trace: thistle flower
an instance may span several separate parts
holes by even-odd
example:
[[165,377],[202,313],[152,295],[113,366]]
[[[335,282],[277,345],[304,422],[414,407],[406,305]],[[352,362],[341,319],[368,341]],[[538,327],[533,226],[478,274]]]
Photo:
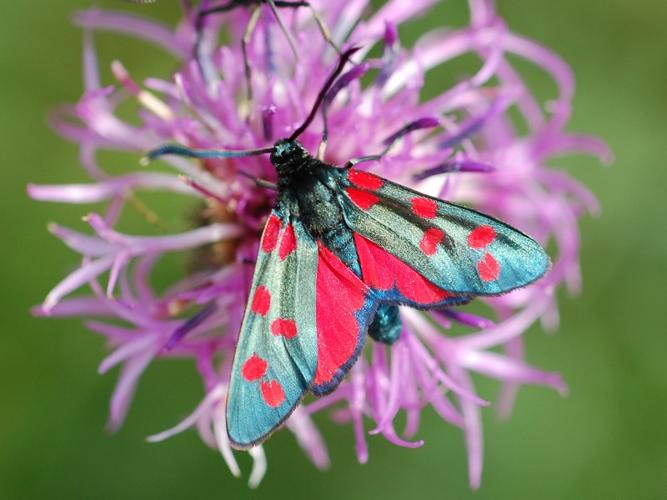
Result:
[[[60,135],[78,144],[87,180],[84,184],[28,186],[29,195],[38,200],[80,204],[106,202],[104,212],[87,215],[88,234],[53,224],[50,231],[81,256],[81,264],[52,289],[36,315],[85,317],[87,328],[106,337],[112,351],[100,364],[100,374],[122,364],[121,374],[111,399],[109,425],[114,430],[123,423],[141,375],[151,363],[169,357],[191,357],[203,381],[202,401],[189,417],[171,429],[147,438],[156,442],[194,426],[207,444],[220,450],[233,475],[241,474],[225,432],[224,405],[232,359],[262,228],[274,196],[246,176],[275,180],[275,171],[266,157],[197,161],[165,156],[169,171],[140,167],[130,174],[115,175],[97,160],[97,151],[110,150],[141,154],[168,141],[198,148],[251,149],[266,146],[291,133],[306,116],[337,56],[310,14],[302,8],[284,12],[286,25],[300,49],[296,60],[270,11],[262,12],[246,51],[253,70],[251,102],[247,99],[241,39],[249,13],[243,8],[209,19],[202,35],[199,62],[193,58],[196,13],[184,6],[184,18],[176,28],[124,13],[92,9],[78,13],[74,20],[84,31],[85,92],[79,102],[56,111],[51,122]],[[558,311],[553,291],[562,285],[574,293],[580,288],[578,219],[586,212],[597,212],[595,197],[570,176],[547,165],[553,157],[567,153],[594,154],[606,162],[612,159],[607,147],[598,139],[566,132],[574,84],[569,67],[550,50],[511,32],[495,11],[492,0],[469,0],[470,24],[455,30],[437,29],[422,36],[412,48],[402,47],[397,27],[428,10],[435,0],[388,1],[380,10],[364,17],[368,1],[331,0],[313,3],[337,46],[361,46],[354,62],[327,94],[321,111],[327,122],[318,118],[300,138],[307,150],[317,151],[324,133],[329,139],[323,158],[332,165],[390,148],[383,160],[359,166],[424,192],[475,207],[507,221],[554,249],[552,270],[538,283],[504,296],[484,300],[492,319],[457,310],[424,313],[402,307],[403,333],[392,347],[371,341],[345,381],[331,395],[304,403],[285,424],[318,468],[329,464],[325,441],[310,418],[313,413],[327,410],[336,421],[352,423],[359,462],[368,460],[367,435],[379,434],[399,446],[418,447],[420,412],[430,405],[444,421],[462,428],[467,443],[470,485],[480,486],[482,464],[481,409],[490,403],[477,396],[470,374],[479,373],[503,382],[496,406],[501,415],[508,415],[520,384],[538,384],[566,391],[559,374],[542,371],[524,360],[522,334],[537,320],[550,329],[558,324]],[[105,29],[153,43],[181,60],[177,72],[137,82],[119,60],[111,62],[115,82],[102,87],[92,35]],[[149,236],[127,235],[116,227],[121,212],[127,205],[140,206],[134,194],[146,190],[160,190],[190,198],[199,210],[198,225],[185,233]],[[426,100],[420,96],[430,70],[466,53],[479,56],[477,72]],[[516,55],[542,68],[557,83],[558,95],[552,102],[538,102],[507,56]],[[162,256],[169,252],[187,252],[199,263],[161,292],[151,286],[151,275]],[[259,446],[249,451],[256,462],[249,483],[256,486],[266,470],[265,452]],[[121,118],[117,108],[125,101],[138,103],[136,116],[129,122]],[[216,33],[221,27],[230,34],[230,43],[218,47]],[[393,419],[404,411],[406,427],[397,431]],[[91,290],[88,295],[70,295],[81,287]],[[520,133],[516,115],[526,124]]]

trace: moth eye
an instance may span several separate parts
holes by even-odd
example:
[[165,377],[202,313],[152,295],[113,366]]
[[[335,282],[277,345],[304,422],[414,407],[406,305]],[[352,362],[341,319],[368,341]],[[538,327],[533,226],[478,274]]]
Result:
[[294,148],[292,143],[286,141],[284,142],[280,142],[275,145],[274,151],[277,158],[281,158],[289,154]]

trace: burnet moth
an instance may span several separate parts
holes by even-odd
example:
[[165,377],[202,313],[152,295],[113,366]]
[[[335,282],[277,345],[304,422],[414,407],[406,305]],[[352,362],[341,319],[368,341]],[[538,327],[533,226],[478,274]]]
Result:
[[405,305],[421,309],[440,309],[468,302],[475,297],[503,294],[534,282],[548,270],[550,260],[540,245],[528,236],[493,217],[420,193],[354,167],[359,162],[378,158],[368,157],[350,161],[343,167],[332,166],[310,155],[297,140],[313,120],[326,95],[355,49],[342,53],[338,66],[328,79],[304,123],[288,138],[279,141],[272,147],[244,151],[196,150],[178,145],[166,145],[148,153],[149,160],[167,154],[198,158],[232,158],[268,154],[277,172],[277,200],[263,230],[253,280],[233,363],[226,410],[227,431],[232,445],[243,450],[261,443],[289,416],[308,391],[319,396],[333,391],[356,361],[363,347],[366,333],[377,341],[392,344],[401,332],[397,305]]

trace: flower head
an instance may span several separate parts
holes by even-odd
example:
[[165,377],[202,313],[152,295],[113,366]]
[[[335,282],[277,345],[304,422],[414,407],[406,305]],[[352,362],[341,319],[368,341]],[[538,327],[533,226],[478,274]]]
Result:
[[[195,12],[185,9],[183,21],[174,29],[124,13],[92,9],[77,14],[75,22],[84,29],[85,93],[77,104],[60,109],[52,118],[56,131],[79,146],[87,183],[55,186],[29,185],[28,192],[34,199],[79,204],[105,202],[105,210],[85,217],[91,231],[84,233],[53,224],[50,231],[81,256],[81,264],[54,287],[36,313],[40,315],[85,317],[89,329],[106,337],[113,352],[100,364],[100,373],[122,364],[121,375],[112,397],[109,424],[114,429],[122,424],[143,371],[153,362],[170,356],[191,358],[204,383],[202,402],[189,417],[172,429],[149,437],[156,442],[195,425],[205,443],[219,449],[234,475],[240,474],[225,431],[224,405],[234,351],[261,232],[275,197],[247,176],[274,181],[277,174],[266,156],[204,160],[164,157],[168,171],[154,164],[117,176],[98,160],[97,151],[116,150],[140,155],[169,141],[203,149],[247,150],[265,147],[290,134],[303,122],[338,57],[317,21],[328,27],[335,46],[362,47],[324,97],[319,114],[299,139],[308,150],[321,153],[329,164],[342,164],[352,158],[386,152],[382,159],[359,166],[427,193],[472,206],[507,221],[554,249],[552,269],[542,281],[510,294],[484,300],[492,319],[457,310],[426,313],[402,307],[403,334],[392,347],[369,341],[364,354],[335,392],[302,405],[285,424],[318,468],[329,465],[325,442],[310,418],[313,413],[328,410],[336,421],[352,423],[359,462],[368,460],[367,435],[380,434],[397,445],[417,448],[420,412],[429,405],[446,421],[463,429],[467,444],[471,486],[478,487],[481,478],[482,444],[480,410],[490,403],[477,396],[470,374],[479,373],[503,382],[497,409],[507,415],[520,384],[542,384],[563,392],[566,387],[558,375],[535,368],[524,360],[522,335],[535,320],[554,328],[559,318],[553,290],[562,285],[575,292],[580,287],[578,218],[597,209],[595,198],[571,176],[548,166],[553,157],[567,153],[588,153],[610,160],[606,146],[596,138],[566,132],[574,82],[569,67],[551,51],[510,31],[488,0],[469,0],[470,24],[455,30],[438,29],[425,34],[409,49],[401,44],[397,27],[428,9],[435,0],[389,1],[378,11],[363,17],[368,1],[312,2],[321,19],[317,20],[307,8],[282,11],[291,38],[285,37],[267,5],[260,7],[255,31],[245,47],[240,43],[251,12],[243,7],[211,18],[198,39]],[[92,34],[103,29],[140,38],[179,58],[177,72],[136,82],[120,61],[110,62],[115,82],[102,86]],[[196,225],[183,233],[146,236],[124,234],[117,225],[120,214],[127,206],[153,221],[160,218],[134,194],[153,189],[192,199],[199,212]],[[471,76],[425,100],[421,93],[431,70],[467,53],[477,55],[480,64]],[[548,103],[538,102],[512,64],[511,54],[541,67],[557,84],[558,96]],[[156,265],[167,252],[190,253],[198,262],[163,291],[150,283]],[[267,465],[260,446],[250,451],[256,463],[250,482],[257,485]],[[138,104],[135,118],[126,122],[118,106],[127,101]],[[219,47],[216,34],[222,26],[232,40]],[[395,429],[394,418],[403,411],[408,419],[404,429]],[[244,51],[252,71],[251,92],[247,90]],[[299,48],[297,59],[289,46],[292,37]],[[83,286],[91,291],[88,295],[70,295]]]

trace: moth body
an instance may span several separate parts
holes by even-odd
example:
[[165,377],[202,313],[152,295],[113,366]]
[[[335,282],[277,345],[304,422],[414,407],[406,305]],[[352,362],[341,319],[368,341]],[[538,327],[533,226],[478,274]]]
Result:
[[[342,169],[313,158],[298,141],[282,140],[276,143],[270,158],[278,173],[279,198],[276,208],[278,212],[286,211],[299,217],[305,228],[313,240],[319,240],[351,270],[361,279],[362,275],[354,240],[354,233],[345,220],[344,207],[335,188],[345,182]],[[368,332],[374,340],[389,344],[394,343],[400,334],[401,325],[397,307],[390,304],[380,304]]]

